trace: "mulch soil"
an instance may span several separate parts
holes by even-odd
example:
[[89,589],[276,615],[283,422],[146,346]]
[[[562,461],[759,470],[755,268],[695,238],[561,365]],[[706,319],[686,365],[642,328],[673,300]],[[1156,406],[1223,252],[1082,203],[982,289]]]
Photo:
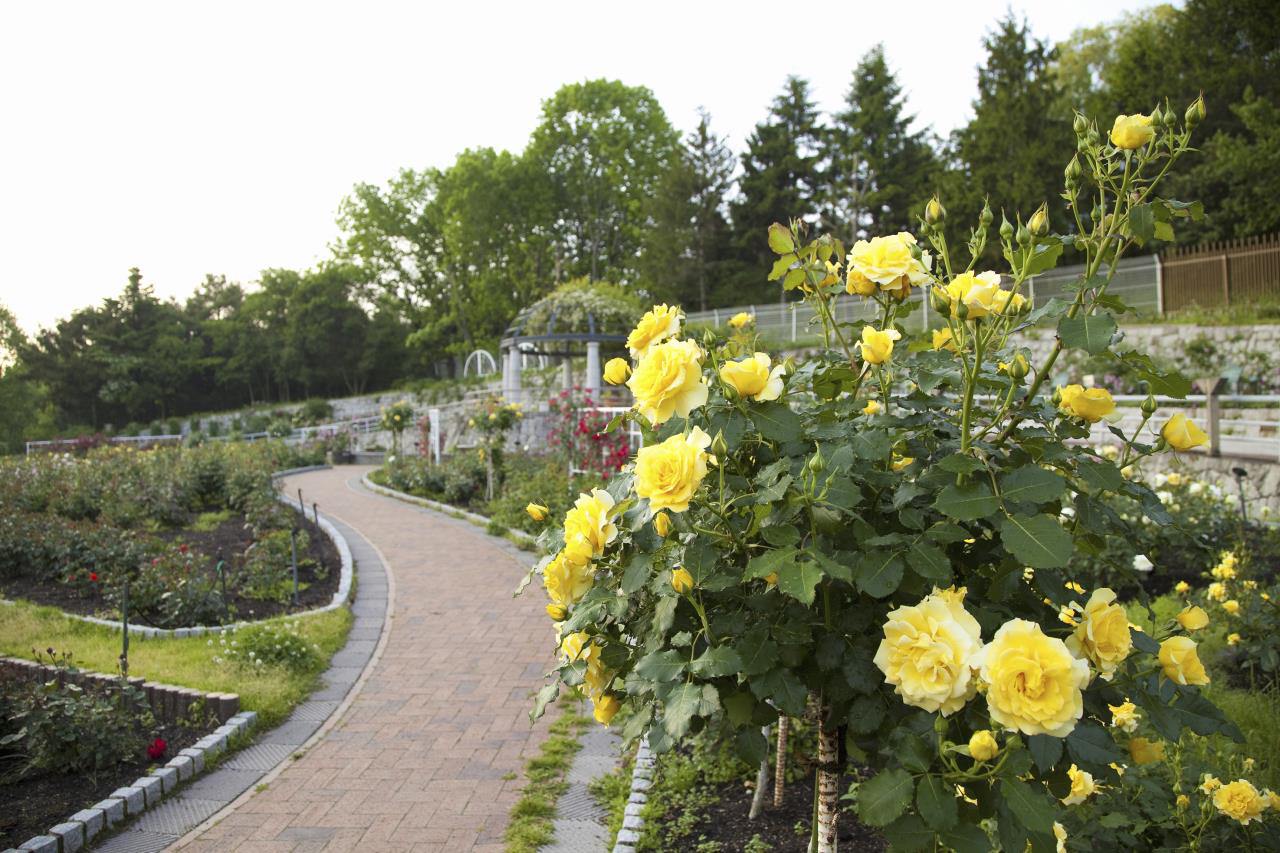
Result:
[[[84,774],[58,774],[48,773],[18,781],[0,782],[0,849],[16,847],[32,837],[45,834],[51,827],[67,820],[71,815],[100,801],[119,788],[129,786],[138,778],[145,775],[152,766],[163,763],[183,749],[188,748],[207,733],[171,725],[158,727],[154,735],[163,738],[168,746],[162,761],[154,762],[146,755],[147,740],[139,739],[137,761],[101,771],[94,778]],[[10,767],[0,764],[0,775],[11,771]]]
[[[221,554],[228,565],[228,597],[234,620],[256,620],[315,608],[330,603],[340,583],[341,562],[337,549],[329,538],[308,516],[299,527],[307,532],[308,548],[299,551],[299,605],[246,598],[235,592],[234,575],[245,563],[245,552],[253,543],[252,534],[243,517],[235,516],[209,531],[181,529],[160,531],[153,535],[164,540],[188,544],[193,551],[207,557],[205,569],[212,577],[217,562],[216,555]],[[65,584],[44,582],[25,576],[0,582],[0,596],[11,599],[21,599],[56,607],[72,613],[118,619],[118,614],[98,596],[86,595]],[[326,574],[323,578],[317,577],[317,566]]]
[[[716,841],[724,853],[743,850],[754,836],[765,842],[773,853],[807,853],[809,842],[809,830],[813,817],[813,776],[809,775],[788,784],[782,806],[775,809],[772,804],[772,785],[768,792],[765,808],[755,820],[748,820],[753,792],[739,781],[711,787],[711,791],[717,800],[702,817],[692,836],[699,842]],[[846,811],[841,813],[838,825],[839,846],[842,851],[884,851],[887,843],[877,831],[860,823],[854,815]],[[839,788],[843,792],[857,777],[849,776],[841,780]]]

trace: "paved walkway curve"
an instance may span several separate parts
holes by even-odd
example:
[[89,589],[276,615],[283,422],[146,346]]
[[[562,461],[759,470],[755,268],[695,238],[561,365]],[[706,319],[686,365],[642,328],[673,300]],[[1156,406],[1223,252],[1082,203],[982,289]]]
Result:
[[367,491],[358,483],[368,467],[348,466],[289,477],[282,486],[287,494],[302,488],[306,501],[359,532],[382,553],[395,587],[387,643],[344,716],[323,738],[270,782],[207,830],[178,844],[183,851],[502,851],[502,834],[522,783],[522,765],[545,737],[545,721],[531,728],[527,716],[533,696],[552,663],[552,645],[545,613],[537,595],[511,596],[531,557],[465,523]]

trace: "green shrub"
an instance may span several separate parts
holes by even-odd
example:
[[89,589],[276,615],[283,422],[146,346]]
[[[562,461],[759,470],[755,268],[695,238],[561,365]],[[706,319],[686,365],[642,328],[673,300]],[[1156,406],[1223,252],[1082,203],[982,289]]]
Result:
[[313,398],[305,401],[292,417],[293,426],[310,426],[325,423],[332,419],[334,410],[330,402],[325,399]]
[[210,644],[215,650],[213,662],[218,665],[233,665],[252,668],[277,666],[299,674],[318,670],[323,662],[318,646],[306,640],[301,634],[296,620],[281,622],[273,622],[228,630],[221,635],[216,643],[210,640]]

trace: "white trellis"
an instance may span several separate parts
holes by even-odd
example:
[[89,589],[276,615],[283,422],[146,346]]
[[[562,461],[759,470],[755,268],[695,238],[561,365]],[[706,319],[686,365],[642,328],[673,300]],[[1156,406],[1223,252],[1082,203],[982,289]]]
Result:
[[480,377],[492,375],[498,372],[497,362],[493,355],[485,349],[477,349],[468,355],[464,363],[463,376],[468,377],[473,375]]

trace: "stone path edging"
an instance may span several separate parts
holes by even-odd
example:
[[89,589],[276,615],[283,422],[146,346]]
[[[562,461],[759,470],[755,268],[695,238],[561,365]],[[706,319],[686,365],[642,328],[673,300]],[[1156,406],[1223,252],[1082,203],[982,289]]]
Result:
[[[352,552],[348,537],[355,542],[355,552],[360,554],[360,585],[352,609],[355,616],[345,647],[335,654],[322,678],[323,686],[298,706],[282,724],[258,735],[252,744],[225,759],[220,766],[180,790],[157,809],[93,849],[101,853],[145,853],[180,848],[252,796],[258,786],[270,783],[287,767],[295,755],[308,749],[332,729],[359,693],[386,643],[394,592],[394,579],[379,550],[334,515],[332,522],[322,514],[321,521],[329,524],[350,559]],[[363,645],[375,630],[377,641],[366,653],[352,647]],[[350,665],[344,655],[362,659]],[[77,849],[64,847],[61,853]],[[60,853],[55,847],[47,853]]]
[[[469,522],[486,529],[493,520],[489,517],[429,499],[417,496],[377,484],[366,474],[362,479],[362,485],[376,493],[437,511]],[[536,542],[536,537],[516,528],[504,528],[506,534],[531,545]]]
[[625,809],[623,825],[619,832],[612,853],[634,853],[641,836],[644,824],[642,812],[647,801],[648,791],[652,785],[655,760],[648,744],[647,735],[641,741],[637,748],[634,764],[630,791]]

